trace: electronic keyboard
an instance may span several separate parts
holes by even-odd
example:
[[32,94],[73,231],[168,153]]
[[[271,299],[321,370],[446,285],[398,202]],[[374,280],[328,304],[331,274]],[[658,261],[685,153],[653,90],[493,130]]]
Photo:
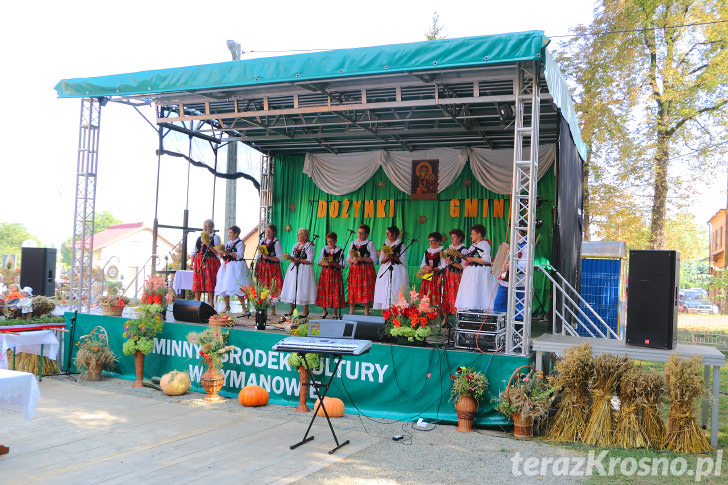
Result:
[[326,338],[310,337],[287,337],[275,344],[272,349],[276,351],[295,351],[309,353],[358,356],[367,352],[371,349],[372,342],[368,340]]

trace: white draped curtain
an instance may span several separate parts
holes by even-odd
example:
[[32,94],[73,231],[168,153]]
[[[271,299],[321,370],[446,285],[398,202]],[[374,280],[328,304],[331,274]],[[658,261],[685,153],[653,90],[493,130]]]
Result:
[[[510,194],[513,164],[513,149],[494,150],[478,148],[455,149],[441,148],[431,150],[410,152],[385,150],[340,154],[320,154],[310,153],[306,155],[303,172],[312,178],[315,184],[324,192],[334,195],[345,195],[358,189],[372,177],[381,165],[387,176],[398,189],[405,193],[410,193],[413,160],[439,160],[439,179],[438,192],[442,192],[453,183],[461,173],[466,162],[470,162],[472,172],[480,184],[497,194]],[[552,144],[540,147],[538,176],[539,180],[554,162],[556,154],[556,146]]]

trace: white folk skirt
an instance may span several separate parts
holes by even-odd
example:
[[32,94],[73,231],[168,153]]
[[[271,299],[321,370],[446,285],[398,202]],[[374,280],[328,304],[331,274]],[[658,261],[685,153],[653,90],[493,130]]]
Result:
[[214,294],[221,296],[242,296],[243,292],[239,288],[249,285],[247,263],[244,261],[230,261],[226,262],[222,261],[217,274],[217,282],[215,288]]
[[373,309],[386,309],[399,300],[400,289],[407,298],[409,292],[409,280],[407,268],[404,264],[398,264],[392,265],[391,280],[391,287],[390,282],[389,268],[391,264],[388,262],[381,265],[378,272],[375,287]]
[[[284,280],[280,296],[280,301],[287,303],[300,305],[315,304],[317,289],[314,273],[313,265],[305,264],[300,264],[296,266],[289,264]],[[296,289],[296,280],[298,280],[298,284]]]
[[455,307],[459,310],[477,309],[480,310],[491,310],[493,307],[495,295],[498,285],[496,277],[491,273],[491,266],[477,266],[467,265],[464,270],[455,303]]

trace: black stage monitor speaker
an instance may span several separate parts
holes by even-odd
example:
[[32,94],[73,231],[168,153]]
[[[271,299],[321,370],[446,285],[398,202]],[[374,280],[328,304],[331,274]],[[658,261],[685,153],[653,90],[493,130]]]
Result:
[[32,288],[34,296],[39,296],[55,297],[55,279],[56,259],[57,249],[53,248],[30,248],[26,247],[21,249],[21,266],[20,283],[22,287],[28,286]]
[[198,323],[209,323],[209,318],[218,313],[209,304],[195,300],[175,299],[173,306],[173,316],[175,320],[183,322]]
[[680,267],[680,253],[673,250],[631,250],[629,265],[626,339],[628,344],[632,345],[663,349],[674,349],[677,344],[677,312]]

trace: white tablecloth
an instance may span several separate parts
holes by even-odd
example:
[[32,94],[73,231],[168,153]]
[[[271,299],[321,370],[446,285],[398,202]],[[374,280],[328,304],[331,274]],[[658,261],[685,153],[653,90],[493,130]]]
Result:
[[184,290],[191,290],[193,286],[193,271],[189,270],[176,270],[173,286],[174,291],[177,292]]
[[21,352],[40,355],[41,351],[41,343],[43,346],[43,355],[54,361],[57,357],[59,348],[59,341],[52,330],[41,330],[37,331],[20,332],[16,335],[0,333],[0,369],[8,369],[7,354],[7,350],[15,348],[16,352]]
[[36,377],[30,373],[0,369],[0,414],[7,414],[23,416],[27,420],[35,416],[38,404],[42,398],[39,389]]

